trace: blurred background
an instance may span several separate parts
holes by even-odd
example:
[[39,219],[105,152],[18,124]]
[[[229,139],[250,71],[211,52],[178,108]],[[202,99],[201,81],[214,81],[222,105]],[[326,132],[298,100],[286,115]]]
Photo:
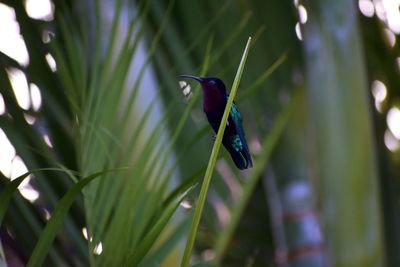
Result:
[[62,0],[0,0],[0,170],[1,266],[158,266],[180,266],[194,209],[214,141],[214,134],[203,113],[201,91],[196,83],[177,79],[178,74],[219,76],[230,90],[248,37],[252,35],[253,40],[235,101],[242,112],[245,131],[254,162],[254,168],[241,172],[234,166],[228,153],[222,148],[217,162],[191,259],[191,266],[347,266],[351,267],[400,266],[400,183],[400,47],[398,41],[400,30],[400,0],[283,0],[218,1],[172,0],[155,1],[147,0]]

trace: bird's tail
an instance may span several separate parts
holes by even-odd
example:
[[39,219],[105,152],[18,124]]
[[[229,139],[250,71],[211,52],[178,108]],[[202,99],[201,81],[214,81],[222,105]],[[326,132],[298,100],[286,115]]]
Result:
[[236,151],[235,149],[231,148],[227,148],[227,149],[231,156],[235,164],[238,168],[242,170],[247,169],[253,167],[253,165],[250,153],[249,153],[248,149],[244,149],[240,151]]

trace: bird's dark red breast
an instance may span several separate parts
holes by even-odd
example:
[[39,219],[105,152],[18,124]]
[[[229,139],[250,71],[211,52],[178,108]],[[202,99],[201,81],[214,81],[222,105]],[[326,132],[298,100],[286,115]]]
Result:
[[205,83],[206,84],[202,85],[203,91],[203,108],[204,112],[208,112],[225,103],[226,106],[226,91],[225,86],[221,87],[220,83],[214,82],[213,84],[209,84]]

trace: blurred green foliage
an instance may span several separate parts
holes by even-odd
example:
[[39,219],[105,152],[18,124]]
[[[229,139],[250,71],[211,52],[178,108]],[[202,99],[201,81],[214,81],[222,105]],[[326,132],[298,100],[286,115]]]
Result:
[[[30,62],[26,65],[0,50],[0,92],[6,111],[0,115],[0,126],[27,169],[53,168],[59,171],[33,172],[29,182],[40,195],[35,201],[26,200],[21,190],[9,191],[12,186],[7,173],[0,173],[0,211],[5,213],[1,228],[2,264],[10,266],[22,266],[38,258],[30,256],[39,241],[57,235],[49,250],[38,247],[45,266],[178,266],[181,260],[199,187],[187,192],[191,186],[201,182],[212,148],[212,133],[201,110],[200,89],[191,84],[191,97],[183,97],[176,75],[185,73],[219,76],[230,89],[247,37],[254,37],[236,100],[244,118],[244,124],[256,167],[246,172],[237,171],[225,151],[221,151],[211,183],[191,260],[194,266],[400,266],[400,222],[398,201],[400,185],[400,143],[395,126],[387,117],[399,109],[399,47],[397,31],[389,19],[379,8],[381,1],[324,1],[320,0],[298,1],[217,1],[207,0],[129,1],[121,0],[53,1],[53,19],[46,20],[30,17],[25,1],[0,0],[0,5],[12,8],[29,56]],[[42,101],[40,109],[21,107],[12,75],[17,70],[21,71],[28,81],[39,88]],[[64,221],[48,234],[49,217]],[[49,53],[56,61],[56,71],[52,71],[47,61]],[[96,178],[82,188],[83,178],[97,174]],[[79,188],[76,198],[67,193]],[[52,213],[61,208],[66,216]],[[73,206],[64,205],[67,195]],[[102,172],[122,167],[128,170]],[[51,147],[44,138],[45,134],[51,140]],[[36,120],[30,124],[27,115]]]

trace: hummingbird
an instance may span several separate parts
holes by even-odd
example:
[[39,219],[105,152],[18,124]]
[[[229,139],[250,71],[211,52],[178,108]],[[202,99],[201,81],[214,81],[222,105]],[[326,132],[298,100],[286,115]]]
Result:
[[[216,77],[199,77],[191,75],[180,75],[177,77],[194,79],[201,84],[203,91],[203,110],[205,113],[209,123],[213,129],[217,134],[229,96],[229,95],[222,80]],[[234,101],[233,101],[228,119],[222,142],[224,146],[230,154],[236,166],[241,170],[253,167],[252,161],[247,144],[242,124],[242,116]]]

